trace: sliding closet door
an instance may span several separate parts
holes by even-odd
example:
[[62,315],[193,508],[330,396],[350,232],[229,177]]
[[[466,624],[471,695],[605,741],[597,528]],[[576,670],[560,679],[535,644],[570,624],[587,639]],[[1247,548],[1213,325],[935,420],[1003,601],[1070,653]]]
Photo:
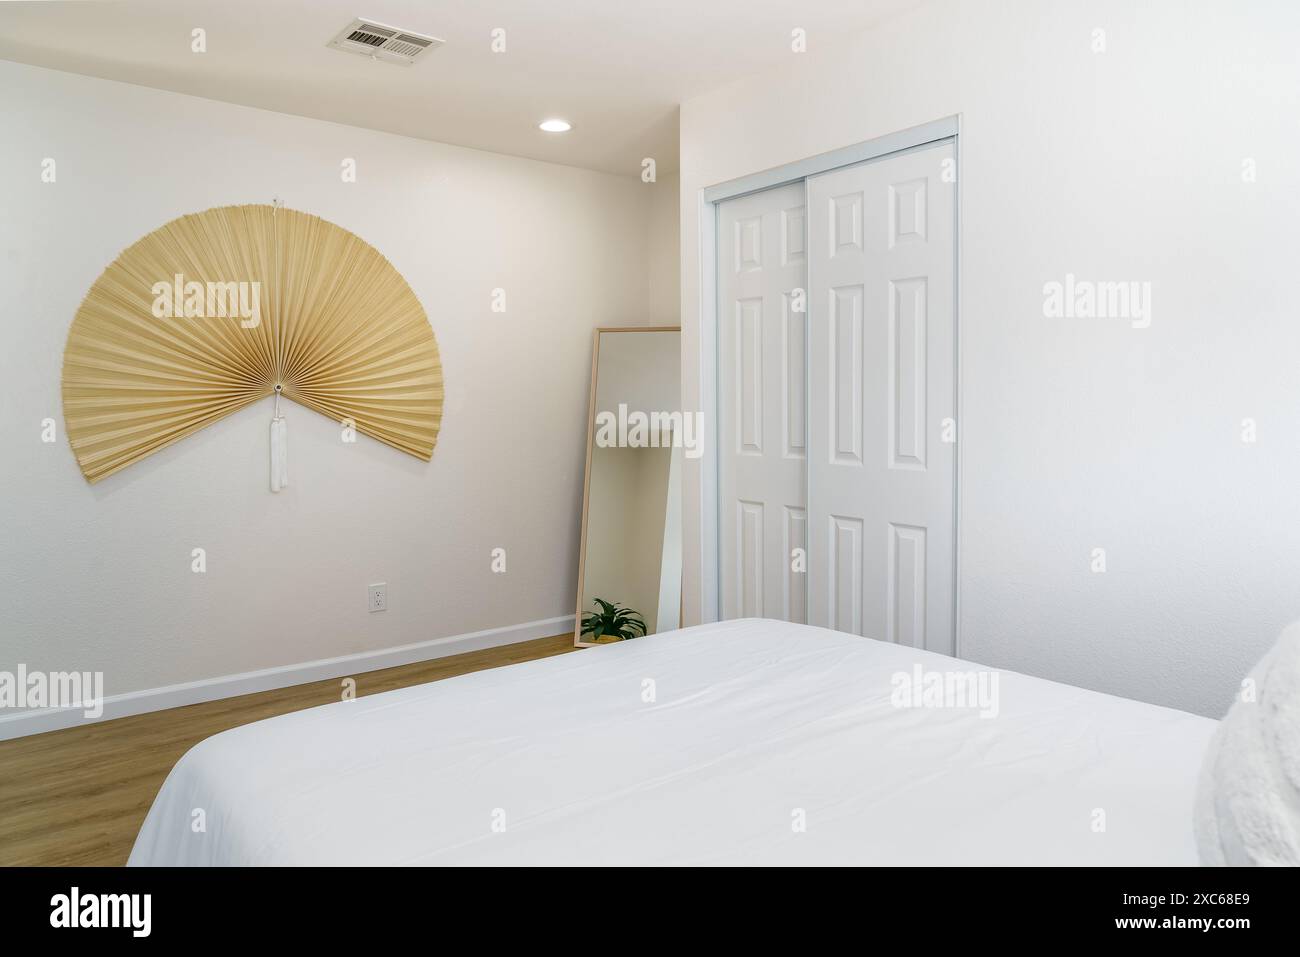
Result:
[[954,651],[955,426],[955,380],[953,147],[947,142],[809,178],[810,376],[808,502],[810,622],[835,629],[946,653]]
[[792,559],[793,549],[805,550],[805,399],[806,267],[803,183],[749,195],[720,204],[718,209],[720,582],[723,618],[766,617],[806,621],[805,573]]

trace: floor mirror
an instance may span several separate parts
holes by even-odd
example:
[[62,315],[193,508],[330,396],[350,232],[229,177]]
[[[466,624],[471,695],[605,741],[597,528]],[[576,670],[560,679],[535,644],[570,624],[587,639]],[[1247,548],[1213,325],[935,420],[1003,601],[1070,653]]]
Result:
[[575,644],[584,647],[631,639],[678,628],[681,620],[681,487],[682,459],[698,439],[680,410],[680,327],[673,327],[598,328],[594,336],[578,578]]

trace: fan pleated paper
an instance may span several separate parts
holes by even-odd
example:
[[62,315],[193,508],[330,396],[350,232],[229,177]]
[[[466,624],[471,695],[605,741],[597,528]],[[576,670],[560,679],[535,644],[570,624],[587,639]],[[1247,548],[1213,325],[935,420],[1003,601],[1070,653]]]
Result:
[[422,306],[404,279],[376,249],[345,229],[311,215],[265,204],[216,208],[178,218],[139,240],[116,259],[91,287],[72,324],[65,350],[62,387],[67,434],[84,476],[93,483],[276,391],[289,399],[407,453],[429,461],[440,429],[444,385],[436,340]]

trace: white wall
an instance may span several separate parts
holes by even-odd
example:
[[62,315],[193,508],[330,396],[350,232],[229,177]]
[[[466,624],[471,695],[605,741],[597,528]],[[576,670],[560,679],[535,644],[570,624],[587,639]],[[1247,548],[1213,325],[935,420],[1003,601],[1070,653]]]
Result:
[[[5,464],[0,476],[0,669],[103,670],[109,695],[573,614],[592,327],[648,323],[649,195],[641,181],[496,155],[0,62],[0,172],[4,210],[0,222],[0,363],[5,399],[0,425]],[[67,330],[83,294],[123,247],[178,215],[224,204],[269,202],[274,196],[358,233],[390,259],[421,299],[439,341],[446,383],[446,413],[432,462],[426,464],[364,437],[346,446],[335,423],[292,404],[288,406],[291,489],[277,496],[267,490],[269,398],[92,487],[83,480],[62,431],[59,372]],[[366,614],[366,585],[387,581],[390,610]],[[59,421],[59,442],[42,445],[39,423],[48,416]],[[507,574],[490,573],[490,549],[507,548]],[[357,161],[358,183],[342,183],[339,165],[349,156]],[[507,314],[490,312],[492,288],[507,289]],[[207,574],[190,572],[194,547],[207,551]],[[40,182],[45,157],[56,159],[57,183]]]
[[[1300,7],[1293,3],[939,1],[848,41],[818,36],[781,71],[749,79],[683,105],[681,139],[683,386],[685,408],[700,408],[698,210],[700,188],[945,116],[961,113],[961,338],[963,383],[960,653],[969,659],[1216,716],[1223,713],[1240,679],[1285,623],[1300,616],[1300,331],[1294,287],[1300,207],[1296,159],[1300,154]],[[1145,330],[1117,321],[1044,319],[1043,285],[1068,273],[1092,280],[1139,280],[1153,283],[1152,323]],[[700,470],[686,462],[687,619],[701,619]],[[1089,571],[1094,547],[1106,548],[1107,572]],[[1258,442],[1240,441],[1245,418],[1258,422]],[[1243,160],[1255,160],[1257,181],[1242,182]],[[1091,52],[1095,28],[1105,30],[1106,51]]]
[[650,196],[648,247],[650,325],[677,326],[680,322],[680,234],[679,203],[680,179],[676,173],[656,179],[655,183],[644,185]]

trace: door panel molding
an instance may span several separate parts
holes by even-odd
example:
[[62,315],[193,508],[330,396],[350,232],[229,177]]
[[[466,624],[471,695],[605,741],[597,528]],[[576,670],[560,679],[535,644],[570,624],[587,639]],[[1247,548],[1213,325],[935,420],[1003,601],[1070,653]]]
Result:
[[733,318],[718,328],[718,474],[720,571],[718,580],[720,617],[766,617],[804,620],[806,573],[792,578],[791,548],[805,548],[803,522],[806,505],[806,313],[795,310],[795,302],[806,309],[806,247],[804,189],[801,183],[743,197],[718,206],[719,270],[717,284],[720,308]]
[[[719,468],[725,441],[720,424],[721,394],[720,320],[724,314],[719,287],[719,256],[723,242],[720,203],[773,187],[796,184],[806,193],[808,177],[876,158],[911,153],[945,141],[952,143],[954,176],[952,238],[953,388],[953,429],[960,433],[962,399],[961,324],[961,116],[957,114],[832,151],[707,187],[698,193],[700,257],[699,343],[702,410],[714,426],[711,440],[705,445],[701,467],[700,500],[701,622],[723,618],[721,576],[723,510]],[[890,248],[923,239],[929,230],[930,199],[904,181],[892,186],[890,216]],[[961,544],[962,452],[959,434],[953,448],[956,471],[952,520],[952,601],[954,654],[961,655]],[[782,258],[788,262],[808,252],[786,245],[787,235],[782,235]],[[782,445],[793,452],[789,419],[783,419]],[[819,452],[808,445],[806,418],[804,425],[805,463]],[[896,464],[901,472],[908,461],[900,454]],[[818,386],[804,375],[807,392]],[[802,517],[805,536],[810,528],[807,514]],[[782,384],[788,390],[796,377]],[[897,437],[904,431],[895,423]]]
[[[947,172],[952,169],[953,144],[941,143],[808,178],[810,380],[825,379],[829,388],[814,391],[808,411],[809,604],[811,623],[951,654],[955,651],[955,541],[956,461],[954,444],[943,440],[944,421],[956,418],[955,265],[955,196]],[[850,586],[845,538],[851,528],[859,563],[860,582]]]

